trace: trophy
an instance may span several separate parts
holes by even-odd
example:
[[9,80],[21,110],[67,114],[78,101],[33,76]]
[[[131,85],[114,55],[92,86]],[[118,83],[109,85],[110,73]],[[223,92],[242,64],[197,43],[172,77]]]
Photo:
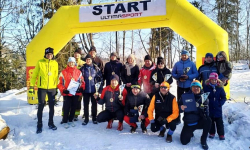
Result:
[[168,81],[168,79],[173,75],[169,74],[166,74],[164,78],[164,81]]
[[101,82],[97,82],[96,84],[95,82],[95,88],[96,90],[95,94],[97,97],[99,93],[98,92],[98,91],[101,85]]
[[183,69],[183,74],[185,75],[189,72],[190,68],[191,67],[187,67]]
[[203,93],[201,96],[202,100],[201,107],[204,107],[204,103],[207,99],[210,93],[211,92],[205,92],[207,93]]
[[154,73],[152,77],[155,82],[157,82],[157,73],[158,72]]
[[125,87],[125,84],[123,84],[119,86],[119,93],[120,93],[118,97],[120,100],[122,96],[123,95],[121,95]]

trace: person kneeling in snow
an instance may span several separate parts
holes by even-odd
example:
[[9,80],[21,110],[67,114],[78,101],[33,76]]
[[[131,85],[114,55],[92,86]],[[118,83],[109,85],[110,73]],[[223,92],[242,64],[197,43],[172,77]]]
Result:
[[209,116],[211,117],[212,123],[211,128],[209,132],[210,133],[209,138],[211,138],[213,139],[215,135],[215,123],[216,125],[217,131],[220,140],[225,140],[224,133],[224,128],[222,116],[222,107],[226,100],[226,94],[223,88],[223,83],[222,81],[218,79],[218,74],[216,73],[212,73],[209,75],[209,79],[205,81],[206,85],[204,87],[204,92],[210,92],[209,97],[208,95],[209,101]]
[[[81,71],[77,69],[77,68],[75,65],[76,62],[74,57],[69,57],[68,62],[66,69],[62,70],[62,71],[59,77],[59,83],[57,86],[63,96],[64,101],[63,102],[63,109],[64,113],[63,118],[63,124],[66,129],[70,126],[74,127],[75,125],[73,121],[75,115],[75,111],[78,103],[79,97],[80,96],[82,95],[82,92],[85,88],[85,83],[83,79]],[[80,83],[80,85],[77,91],[76,91],[75,95],[70,94],[70,93],[67,89],[71,81],[75,81]]]
[[[148,94],[142,91],[140,91],[140,86],[138,85],[132,85],[131,88],[132,88],[131,92],[127,95],[125,107],[125,112],[124,121],[131,126],[131,133],[134,133],[136,130],[138,126],[137,126],[136,122],[141,121],[141,124],[142,132],[146,134],[147,130],[146,128],[150,122],[149,121],[147,113],[147,110],[150,102],[150,98]],[[143,110],[141,106],[141,105],[143,105]],[[141,112],[141,115],[139,115],[139,112]]]
[[[173,95],[169,92],[170,86],[167,82],[166,83],[165,81],[160,84],[160,92],[154,94],[154,95],[150,103],[148,110],[148,117],[150,121],[151,125],[151,130],[152,132],[156,132],[160,130],[159,137],[164,137],[164,132],[165,134],[166,128],[163,126],[165,125],[170,128],[167,134],[167,136],[166,141],[170,143],[171,141],[172,143],[172,135],[176,128],[176,123],[175,119],[178,117],[179,113],[178,105],[176,99],[174,95]],[[153,116],[153,111],[155,110],[155,120]]]
[[115,74],[110,77],[111,84],[109,85],[104,88],[100,97],[94,95],[94,98],[97,99],[98,104],[99,104],[103,105],[105,102],[105,110],[99,113],[97,117],[97,122],[104,122],[108,121],[107,129],[111,129],[112,127],[113,119],[116,118],[120,121],[119,122],[117,130],[122,131],[123,129],[123,123],[124,113],[123,108],[125,105],[125,101],[127,94],[127,93],[126,89],[123,90],[121,94],[121,97],[118,96],[120,95],[119,88],[119,79],[118,75]]
[[198,129],[203,129],[203,131],[200,141],[201,139],[201,144],[202,148],[206,150],[208,149],[207,140],[207,136],[211,126],[211,120],[208,113],[208,103],[206,100],[203,104],[202,102],[202,98],[201,96],[203,93],[201,84],[197,79],[190,84],[191,91],[188,92],[181,95],[180,104],[179,102],[182,111],[184,111],[184,116],[183,118],[184,124],[183,128],[181,132],[180,139],[181,143],[184,145],[188,144],[193,136],[193,132]]

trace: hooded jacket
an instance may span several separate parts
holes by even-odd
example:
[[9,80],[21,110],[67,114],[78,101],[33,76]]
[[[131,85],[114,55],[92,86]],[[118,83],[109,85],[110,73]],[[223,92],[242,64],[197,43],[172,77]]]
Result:
[[[173,78],[175,78],[177,81],[178,87],[185,88],[189,88],[191,83],[195,77],[196,78],[197,78],[199,74],[198,73],[197,69],[194,63],[188,58],[186,61],[181,60],[177,62],[174,66],[172,70],[172,74]],[[183,74],[183,72],[184,68],[188,68],[186,67],[190,67],[190,69],[187,73],[188,79],[186,81],[182,82],[181,83],[180,79]]]
[[210,92],[209,97],[208,95],[209,103],[209,116],[212,117],[217,118],[222,117],[222,107],[224,104],[226,100],[226,94],[223,88],[223,82],[219,80],[218,81],[214,88],[209,84],[210,82],[209,78],[207,81],[206,79],[205,86],[203,88],[204,92]]
[[35,86],[36,80],[37,82],[37,87],[43,89],[54,89],[57,87],[58,81],[58,63],[54,60],[50,60],[46,58],[40,59],[37,63],[32,75],[32,77],[30,81],[30,86]]
[[225,59],[226,60],[220,61],[216,60],[216,63],[217,68],[219,77],[221,80],[224,76],[225,77],[229,79],[231,78],[232,74],[232,66],[230,62],[228,60],[225,52],[224,51],[220,51],[216,56],[216,58],[217,60],[218,55],[222,55]]

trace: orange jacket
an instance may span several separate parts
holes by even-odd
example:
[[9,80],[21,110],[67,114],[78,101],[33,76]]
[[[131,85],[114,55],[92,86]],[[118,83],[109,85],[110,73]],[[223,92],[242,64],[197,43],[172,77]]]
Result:
[[[177,118],[179,115],[179,110],[177,102],[175,97],[173,98],[172,107],[172,114],[166,118],[167,122],[169,123],[173,120]],[[147,113],[148,113],[148,118],[149,120],[153,120],[154,118],[153,113],[155,109],[155,95],[154,95],[151,100]]]

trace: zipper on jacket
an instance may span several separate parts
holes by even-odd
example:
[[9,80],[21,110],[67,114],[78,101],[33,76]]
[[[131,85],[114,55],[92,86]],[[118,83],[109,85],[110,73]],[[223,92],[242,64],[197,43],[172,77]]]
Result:
[[41,75],[40,77],[40,87],[41,85]]
[[50,60],[49,58],[48,65],[48,79],[47,88],[48,90],[49,84],[49,66]]

